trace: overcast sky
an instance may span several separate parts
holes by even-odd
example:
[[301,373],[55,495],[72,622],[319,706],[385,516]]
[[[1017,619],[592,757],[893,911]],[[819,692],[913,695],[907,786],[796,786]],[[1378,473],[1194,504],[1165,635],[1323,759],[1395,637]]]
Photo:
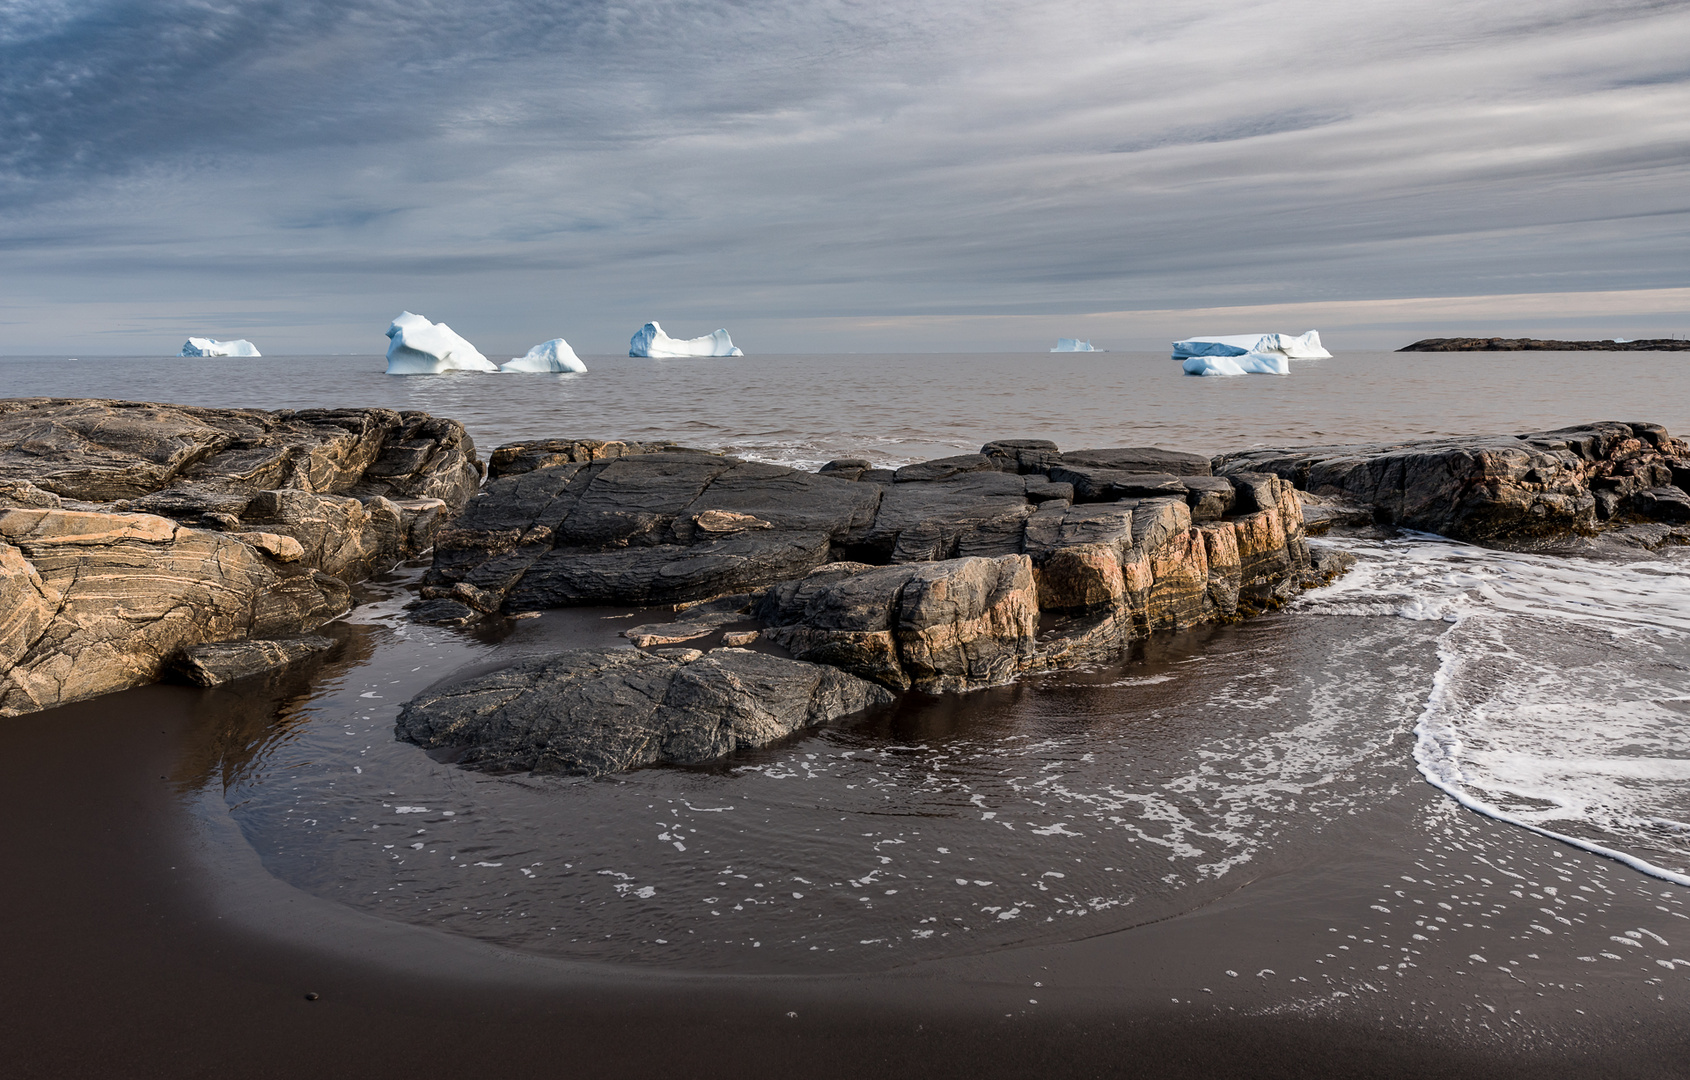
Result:
[[1690,3],[1635,0],[1267,0],[928,0],[624,0],[615,4],[421,0],[0,0],[0,353],[172,353],[188,333],[250,337],[268,352],[381,352],[387,321],[404,307],[447,322],[493,356],[562,334],[584,353],[616,352],[647,318],[684,337],[727,326],[748,352],[1048,348],[1059,333],[1139,349],[1192,333],[1318,328],[1352,348],[1394,345],[1436,332],[1690,334]]

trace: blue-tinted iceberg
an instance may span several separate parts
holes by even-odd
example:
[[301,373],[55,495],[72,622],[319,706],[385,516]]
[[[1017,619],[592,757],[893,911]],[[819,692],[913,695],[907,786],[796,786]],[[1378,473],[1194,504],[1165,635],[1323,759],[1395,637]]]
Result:
[[1288,359],[1311,359],[1330,358],[1331,354],[1322,346],[1318,331],[1312,330],[1297,336],[1276,333],[1195,337],[1172,344],[1174,359],[1202,356],[1241,356],[1251,352],[1281,355]]
[[1289,375],[1289,359],[1282,354],[1265,352],[1249,351],[1236,355],[1195,355],[1186,357],[1181,368],[1187,375],[1208,376],[1224,376],[1254,374]]
[[727,329],[718,329],[712,334],[690,339],[675,339],[666,334],[655,320],[644,325],[631,339],[629,353],[630,357],[672,358],[681,357],[718,357],[743,356],[742,351],[734,346]]
[[579,359],[565,339],[556,338],[535,346],[523,357],[513,359],[499,367],[504,372],[552,373],[574,372],[583,373],[587,371],[586,365]]
[[1084,341],[1070,338],[1059,338],[1057,346],[1049,351],[1054,352],[1092,352],[1097,351],[1088,340]]
[[414,375],[437,374],[453,370],[496,372],[500,369],[444,323],[433,323],[422,316],[406,311],[393,320],[387,332],[390,343],[386,354],[388,375]]
[[244,339],[221,341],[211,338],[190,336],[178,355],[182,357],[260,357],[261,353],[251,342]]

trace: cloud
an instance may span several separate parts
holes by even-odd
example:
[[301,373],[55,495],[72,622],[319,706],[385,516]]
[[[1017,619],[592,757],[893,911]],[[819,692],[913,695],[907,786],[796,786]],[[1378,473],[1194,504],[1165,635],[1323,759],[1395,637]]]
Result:
[[344,329],[438,297],[453,326],[538,340],[562,332],[596,350],[614,346],[643,320],[767,320],[793,349],[816,319],[1188,308],[1453,295],[1680,286],[1690,172],[1690,92],[1678,43],[1690,37],[1685,4],[1547,0],[1523,5],[1225,0],[1154,6],[1096,2],[807,0],[776,6],[715,0],[603,3],[265,0],[0,4],[0,289],[40,315],[15,319],[0,349],[59,348],[63,327],[132,295],[186,311],[264,296],[264,310],[320,349],[349,348]]

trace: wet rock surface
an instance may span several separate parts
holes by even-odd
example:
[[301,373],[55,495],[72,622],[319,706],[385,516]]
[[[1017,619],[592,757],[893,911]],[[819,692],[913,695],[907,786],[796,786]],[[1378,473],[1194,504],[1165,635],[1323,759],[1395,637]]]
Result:
[[209,409],[107,399],[0,399],[0,593],[8,612],[0,618],[0,716],[32,711],[158,679],[172,657],[205,644],[294,636],[314,629],[352,606],[349,586],[428,548],[441,522],[462,507],[479,485],[481,471],[471,439],[455,421],[378,409],[276,411]]
[[216,686],[238,679],[288,666],[310,656],[329,651],[336,644],[332,639],[315,635],[302,635],[297,637],[271,640],[262,639],[212,643],[186,648],[171,659],[170,672],[181,681],[204,687]]
[[1472,436],[1373,444],[1258,450],[1216,458],[1217,472],[1243,487],[1250,474],[1269,474],[1291,482],[1334,509],[1334,518],[1364,507],[1378,523],[1435,532],[1458,539],[1503,546],[1539,543],[1647,521],[1681,521],[1689,502],[1682,484],[1690,479],[1690,448],[1656,424],[1604,422],[1550,431],[1508,436]]
[[450,751],[461,764],[489,770],[522,770],[590,776],[660,763],[696,765],[742,748],[763,746],[803,729],[892,702],[892,692],[832,667],[735,649],[665,655],[628,649],[576,650],[524,662],[418,696],[405,706],[396,724],[399,737],[428,749]]
[[[1297,493],[1289,481],[1260,472],[1235,479],[1210,475],[1209,459],[1152,447],[1064,452],[1044,440],[999,440],[980,451],[885,471],[858,459],[839,459],[812,473],[672,447],[558,440],[495,450],[495,476],[440,539],[415,618],[461,625],[483,615],[602,603],[675,604],[676,619],[629,627],[623,636],[667,663],[701,664],[729,653],[675,647],[750,644],[766,659],[837,672],[889,696],[895,692],[952,693],[999,685],[1044,668],[1118,659],[1135,639],[1260,611],[1342,567],[1311,565]],[[596,772],[659,761],[697,761],[739,743],[716,735],[724,721],[707,712],[684,752],[648,748],[682,744],[683,721],[650,705],[671,690],[629,696],[628,682],[646,671],[595,657],[545,677],[571,694],[603,694],[627,712],[627,746],[571,720],[560,757],[529,693],[493,675],[435,692],[474,711],[474,723],[440,720],[446,706],[419,702],[398,727],[400,736],[430,747],[457,746],[473,764]],[[537,677],[532,664],[517,680],[525,688]]]

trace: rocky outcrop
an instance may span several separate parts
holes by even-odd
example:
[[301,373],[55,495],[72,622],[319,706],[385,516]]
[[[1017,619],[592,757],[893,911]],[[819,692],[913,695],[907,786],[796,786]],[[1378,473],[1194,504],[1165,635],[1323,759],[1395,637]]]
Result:
[[[599,772],[658,761],[699,761],[853,709],[889,701],[894,692],[949,693],[1008,683],[1024,673],[1062,665],[1119,659],[1135,639],[1260,610],[1342,567],[1311,564],[1297,492],[1289,482],[1266,474],[1214,477],[1207,458],[1149,447],[1062,452],[1046,441],[1000,439],[980,451],[888,470],[844,458],[811,473],[660,444],[554,441],[505,446],[494,452],[493,478],[438,541],[417,618],[461,624],[486,615],[581,604],[675,604],[675,621],[643,623],[623,632],[634,645],[664,652],[586,653],[514,667],[417,698],[398,723],[399,737],[490,767]],[[736,733],[747,703],[702,709],[695,725],[675,710],[677,688],[751,668],[798,680],[795,689],[763,689],[785,720],[759,720],[755,738]],[[817,713],[815,672],[831,672],[859,689]],[[718,636],[727,649],[679,654],[670,647]]]
[[289,637],[312,630],[351,606],[350,585],[429,548],[441,521],[462,507],[480,482],[473,444],[459,423],[422,414],[363,409],[263,412],[82,399],[0,399],[0,597],[8,603],[0,622],[0,716],[34,710],[158,679],[173,656],[209,643]]
[[404,707],[396,723],[399,737],[425,748],[450,752],[459,763],[487,770],[524,770],[592,776],[656,763],[697,764],[740,749],[764,746],[788,735],[893,700],[890,691],[832,667],[734,649],[664,655],[625,649],[572,651],[524,662],[419,695]]
[[1417,341],[1396,351],[1405,352],[1531,351],[1644,351],[1657,352],[1690,351],[1690,340],[1678,339],[1661,339],[1573,341],[1520,338],[1469,338],[1430,338]]
[[1217,457],[1217,471],[1243,490],[1252,475],[1274,475],[1317,497],[1368,509],[1379,523],[1434,532],[1459,539],[1502,545],[1532,543],[1645,519],[1676,521],[1687,504],[1683,485],[1690,481],[1690,450],[1658,424],[1603,422],[1570,428],[1512,436],[1457,437],[1389,443],[1259,450]]

